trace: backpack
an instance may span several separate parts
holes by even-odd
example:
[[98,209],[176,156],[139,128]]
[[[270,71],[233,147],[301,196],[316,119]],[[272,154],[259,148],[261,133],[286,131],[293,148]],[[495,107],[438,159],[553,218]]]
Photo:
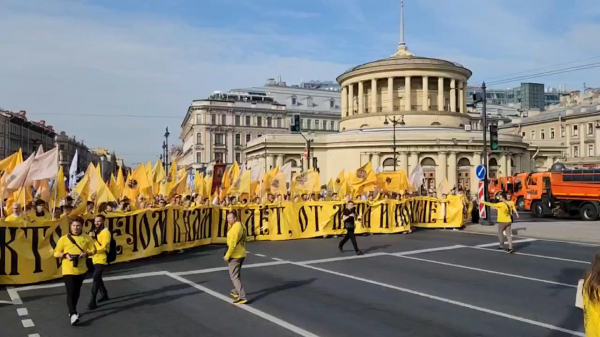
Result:
[[111,239],[109,243],[109,249],[107,253],[107,259],[108,265],[116,260],[117,252],[117,247],[116,242],[112,237],[112,232],[111,235]]

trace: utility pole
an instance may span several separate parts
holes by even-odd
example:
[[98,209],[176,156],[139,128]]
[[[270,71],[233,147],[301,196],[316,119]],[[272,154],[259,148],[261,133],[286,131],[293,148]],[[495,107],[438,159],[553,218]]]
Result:
[[[484,162],[483,165],[486,169],[486,175],[484,178],[484,198],[487,202],[489,200],[488,191],[488,184],[489,170],[488,163],[489,165],[487,142],[487,133],[488,129],[487,118],[487,110],[486,103],[487,105],[486,90],[486,86],[484,81],[482,84],[482,109],[483,131],[483,158]],[[486,206],[486,212],[485,223],[489,225],[490,211],[489,206]]]
[[385,119],[383,124],[385,125],[389,125],[390,121],[393,126],[393,159],[394,163],[393,164],[394,172],[396,172],[397,168],[397,155],[396,136],[396,125],[399,125],[404,126],[405,124],[404,119],[404,115],[401,115],[401,119],[395,118],[397,117],[393,117],[389,118],[386,114]]

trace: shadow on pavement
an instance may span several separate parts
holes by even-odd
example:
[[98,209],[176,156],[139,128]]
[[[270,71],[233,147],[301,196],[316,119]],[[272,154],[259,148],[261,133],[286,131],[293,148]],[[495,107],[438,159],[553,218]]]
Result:
[[392,246],[389,244],[385,245],[373,246],[366,249],[362,250],[364,254],[365,254],[369,253],[373,251],[385,249]]
[[255,296],[249,300],[249,303],[253,303],[259,301],[264,298],[272,294],[283,291],[300,287],[305,286],[314,282],[317,278],[310,278],[310,279],[294,281],[287,281],[280,285],[274,287],[268,288],[253,292],[247,294]]

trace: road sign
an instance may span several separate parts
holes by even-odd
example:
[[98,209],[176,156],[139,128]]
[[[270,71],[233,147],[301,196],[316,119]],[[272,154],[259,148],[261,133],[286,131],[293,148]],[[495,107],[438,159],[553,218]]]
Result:
[[308,150],[305,148],[303,156],[306,157],[308,157]]
[[476,169],[476,175],[478,179],[484,179],[486,175],[486,170],[484,166],[482,165],[478,165]]
[[[484,201],[484,184],[483,180],[480,180],[478,186],[478,191],[479,207],[479,211],[480,219],[485,219],[486,217],[486,210],[485,206],[482,202]],[[479,172],[479,166],[476,171]],[[483,168],[484,173],[485,172],[485,168]]]

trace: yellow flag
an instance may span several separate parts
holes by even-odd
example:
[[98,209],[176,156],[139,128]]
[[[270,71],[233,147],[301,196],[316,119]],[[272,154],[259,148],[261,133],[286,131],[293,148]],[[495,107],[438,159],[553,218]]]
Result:
[[173,198],[177,195],[182,195],[185,191],[187,183],[187,176],[183,175],[176,183],[171,185],[171,189],[168,194],[167,196],[167,200],[171,200]]
[[100,183],[99,188],[96,192],[95,201],[95,210],[97,211],[99,206],[103,203],[110,202],[116,202],[115,198],[110,191],[106,184],[101,184]]
[[147,176],[148,183],[149,183],[153,194],[154,188],[153,190],[154,183],[153,185],[154,179],[153,181],[152,164],[150,160],[145,166],[145,168]]
[[341,200],[347,196],[345,195],[351,194],[350,188],[348,183],[348,179],[344,179],[341,183],[340,189],[338,193],[340,200]]
[[399,171],[387,173],[377,173],[377,186],[382,190],[386,192],[403,193],[403,191],[408,189],[408,179],[406,174],[403,170],[399,170]]
[[204,179],[204,173],[201,174],[196,171],[194,177],[194,192],[204,197],[205,190],[204,185],[205,180]]
[[374,171],[373,170],[370,162],[369,162],[352,173],[349,183],[353,191],[358,190],[362,186],[376,183],[377,179]]
[[233,164],[227,171],[223,176],[222,181],[222,186],[224,190],[228,190],[234,182],[238,179],[240,174],[240,170],[237,162],[236,160]]
[[153,189],[154,195],[163,194],[165,193],[160,191],[162,186],[163,188],[166,177],[166,175],[162,163],[159,159],[152,170],[152,179]]
[[79,181],[75,188],[71,192],[71,196],[74,200],[77,203],[72,212],[72,216],[80,215],[85,213],[87,205],[89,188],[89,177],[86,173],[83,178]]
[[109,189],[112,194],[115,198],[120,197],[121,193],[120,192],[119,185],[118,187],[117,181],[114,176],[115,175],[111,173],[111,176],[109,184]]
[[128,174],[126,181],[128,181],[127,182],[124,187],[122,193],[122,197],[125,198],[125,197],[129,199],[132,203],[132,205],[136,201],[139,194],[139,192],[136,187],[134,189],[134,185],[129,183],[131,180],[131,174]]
[[116,182],[118,189],[118,195],[121,196],[123,192],[123,190],[125,186],[125,181],[122,168],[119,168],[117,176]]
[[4,175],[12,172],[15,167],[19,164],[23,162],[22,153],[20,148],[19,151],[11,155],[0,161],[0,171],[4,171]]
[[227,192],[228,195],[238,196],[245,193],[251,196],[251,170],[246,170],[232,183]]
[[318,192],[319,189],[315,190],[315,186],[319,187],[318,186],[319,182],[319,176],[317,172],[313,171],[306,171],[308,172],[297,173],[293,176],[290,190],[294,193],[309,193]]
[[286,180],[285,173],[281,172],[279,172],[271,179],[269,189],[270,187],[270,193],[277,195],[279,194],[284,195],[287,193]]
[[204,179],[204,188],[203,197],[205,198],[209,198],[210,200],[212,193],[212,184],[213,180],[212,176],[208,176],[207,174]]
[[142,164],[132,172],[127,182],[127,185],[130,189],[137,190],[137,193],[149,198],[152,196],[152,191],[150,183],[148,181],[148,177],[145,169],[144,164]]

